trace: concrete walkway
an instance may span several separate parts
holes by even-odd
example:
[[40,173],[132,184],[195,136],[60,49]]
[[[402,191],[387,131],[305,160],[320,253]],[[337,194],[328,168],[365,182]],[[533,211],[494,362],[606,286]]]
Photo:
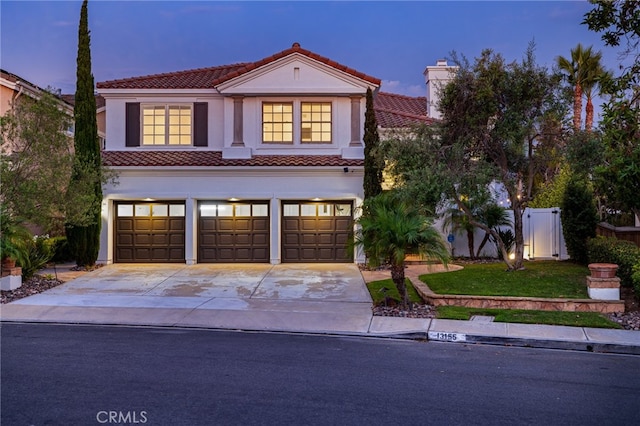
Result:
[[[260,264],[224,265],[206,264],[200,265],[128,264],[106,266],[91,272],[74,272],[64,267],[41,272],[55,274],[61,279],[69,281],[48,291],[1,306],[0,319],[4,322],[33,322],[173,327],[192,327],[218,329],[312,333],[399,338],[415,338],[458,343],[479,343],[623,353],[640,354],[640,333],[635,331],[498,323],[483,321],[462,321],[372,316],[372,302],[364,282],[389,278],[389,271],[361,271],[354,264],[290,264],[270,265]],[[423,273],[440,271],[437,266],[411,265],[406,274],[414,278]]]

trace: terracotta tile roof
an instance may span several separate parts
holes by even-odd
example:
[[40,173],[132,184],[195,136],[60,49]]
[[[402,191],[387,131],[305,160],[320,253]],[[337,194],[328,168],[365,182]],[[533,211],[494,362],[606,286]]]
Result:
[[295,42],[292,47],[268,57],[255,62],[239,63],[214,67],[151,75],[101,82],[97,83],[97,88],[102,89],[192,89],[212,88],[224,82],[294,53],[298,53],[376,85],[380,86],[380,80],[372,77],[302,48]]
[[228,74],[220,77],[211,83],[216,86],[224,82],[248,72],[294,53],[298,53],[320,62],[351,75],[369,82],[377,86],[381,84],[381,80],[370,76],[341,64],[323,56],[317,54],[301,47],[299,43],[294,43],[291,48],[287,49],[268,57],[255,62],[246,64],[244,67]]
[[[98,109],[106,106],[106,102],[103,96],[97,94],[95,95],[96,103],[96,108]],[[73,105],[75,104],[75,95],[73,94],[63,94],[62,93],[61,98],[67,102],[68,104]]]
[[227,65],[196,69],[167,73],[100,82],[96,85],[98,89],[194,89],[213,88],[212,82],[223,76],[245,67],[248,63],[239,63],[237,64]]
[[402,95],[383,92],[378,92],[374,99],[374,108],[378,125],[383,128],[394,128],[405,127],[418,124],[430,124],[436,120],[428,116],[426,97],[411,97]]
[[252,167],[256,166],[275,167],[332,167],[363,166],[363,160],[357,159],[344,159],[338,155],[265,155],[255,156],[250,159],[223,159],[220,151],[149,151],[102,151],[103,162],[109,167],[183,167]]

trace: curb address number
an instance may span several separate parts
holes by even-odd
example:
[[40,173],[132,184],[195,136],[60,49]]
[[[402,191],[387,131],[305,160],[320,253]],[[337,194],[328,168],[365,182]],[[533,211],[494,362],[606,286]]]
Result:
[[466,342],[466,334],[456,333],[433,332],[429,332],[427,337],[431,340],[443,341],[452,342]]

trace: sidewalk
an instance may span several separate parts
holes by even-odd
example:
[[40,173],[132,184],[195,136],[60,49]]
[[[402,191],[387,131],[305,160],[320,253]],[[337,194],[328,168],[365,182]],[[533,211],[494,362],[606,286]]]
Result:
[[[348,300],[298,299],[282,297],[256,297],[250,298],[227,295],[223,297],[169,296],[150,292],[135,295],[114,289],[108,294],[97,294],[82,288],[78,274],[59,267],[56,272],[62,281],[75,274],[75,278],[63,285],[68,286],[75,284],[75,292],[49,291],[0,306],[0,318],[2,322],[14,322],[140,326],[284,332],[414,339],[468,344],[472,343],[619,353],[640,355],[640,333],[635,331],[489,322],[483,316],[471,321],[402,318],[373,316],[370,303],[356,298]],[[371,280],[375,273],[362,272],[366,280]]]

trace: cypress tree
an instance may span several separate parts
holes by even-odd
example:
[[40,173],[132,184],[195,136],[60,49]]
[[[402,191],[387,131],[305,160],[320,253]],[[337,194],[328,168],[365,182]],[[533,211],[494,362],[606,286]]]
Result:
[[378,195],[382,192],[381,182],[382,182],[382,167],[377,150],[379,145],[379,136],[377,128],[377,123],[373,103],[373,94],[371,88],[368,88],[366,95],[366,104],[364,136],[364,171],[363,186],[365,199]]
[[90,36],[88,26],[88,15],[87,8],[88,0],[84,0],[81,9],[79,28],[77,62],[77,77],[75,97],[74,116],[75,123],[74,140],[75,155],[74,166],[69,186],[69,191],[83,192],[86,212],[86,218],[85,223],[67,223],[66,230],[69,246],[78,266],[91,266],[95,264],[98,254],[101,223],[100,211],[102,198],[101,165],[100,150],[97,127],[96,104],[94,93],[94,79],[91,68]]

